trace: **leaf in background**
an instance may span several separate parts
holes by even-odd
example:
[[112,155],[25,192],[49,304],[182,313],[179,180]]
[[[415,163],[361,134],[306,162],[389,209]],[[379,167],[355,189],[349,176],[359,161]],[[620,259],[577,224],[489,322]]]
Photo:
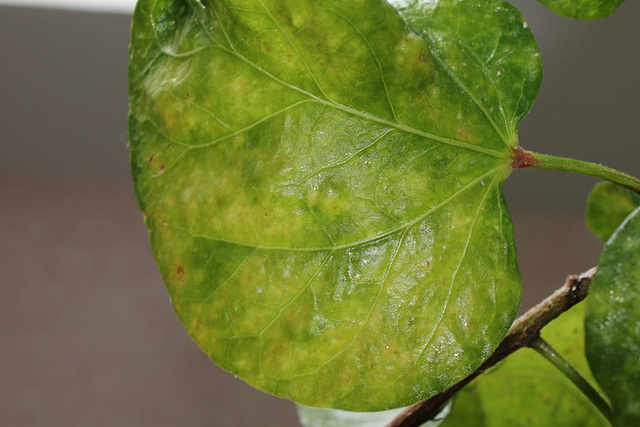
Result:
[[[333,409],[317,408],[309,407],[301,405],[296,405],[299,418],[302,426],[307,427],[378,427],[386,426],[390,422],[406,408],[401,408],[378,412],[350,412]],[[436,418],[436,420],[426,422],[420,427],[436,427],[440,426],[444,417],[450,408],[447,405],[444,410]]]
[[616,184],[608,182],[602,182],[597,184],[591,192],[587,201],[586,216],[586,222],[591,231],[603,241],[607,241],[628,215],[640,205],[640,195],[628,189]]
[[192,337],[215,362],[259,389],[305,404],[366,412],[404,406],[442,391],[474,370],[491,354],[509,328],[520,303],[521,282],[516,263],[511,220],[502,197],[501,184],[511,171],[512,149],[517,143],[515,127],[536,96],[540,80],[540,58],[533,38],[516,9],[499,0],[413,2],[402,7],[408,25],[394,8],[381,0],[240,0],[196,1],[140,0],[135,11],[130,52],[130,151],[136,192],[149,229],[152,249],[176,311]]
[[598,264],[598,270],[592,281],[585,320],[587,356],[594,375],[605,392],[610,398],[613,410],[613,426],[625,426],[640,425],[640,235],[640,208],[637,208],[625,221],[607,243]]
[[[441,427],[464,427],[472,425],[482,427],[509,427],[521,425],[565,427],[585,426],[590,427],[605,427],[609,425],[607,420],[579,389],[550,363],[532,349],[525,348],[516,352],[494,368],[476,379],[455,396],[451,410]],[[585,303],[577,305],[544,328],[541,334],[551,345],[589,380],[594,383],[584,353],[584,327],[583,323]]]
[[607,17],[614,13],[624,0],[537,0],[542,4],[557,13],[571,18],[588,20],[595,19],[599,19]]
[[[478,387],[473,383],[468,385],[456,393],[454,397],[450,400],[451,410],[440,427],[465,427],[469,426],[478,427],[487,427],[487,415],[483,406],[483,400],[479,393]],[[483,375],[491,375],[489,373]]]

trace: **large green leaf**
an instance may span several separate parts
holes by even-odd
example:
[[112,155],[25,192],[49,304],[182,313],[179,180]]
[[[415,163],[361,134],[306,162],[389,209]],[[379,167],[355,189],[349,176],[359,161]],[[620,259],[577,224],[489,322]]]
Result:
[[585,321],[587,357],[595,377],[611,400],[615,426],[625,426],[640,425],[640,235],[640,208],[637,208],[625,221],[608,242],[598,263],[598,270],[591,285]]
[[604,241],[608,240],[628,215],[640,205],[640,195],[628,189],[616,184],[609,182],[602,182],[597,184],[591,192],[587,201],[586,216],[586,222],[588,226],[594,234]]
[[569,17],[579,19],[599,19],[607,17],[614,13],[625,0],[537,0],[541,3],[557,13]]
[[517,143],[515,126],[534,101],[540,80],[540,58],[533,38],[516,9],[499,0],[403,2],[402,14],[381,0],[182,0],[140,0],[134,15],[130,53],[130,143],[132,170],[140,206],[145,215],[154,254],[176,311],[192,337],[216,363],[258,388],[309,405],[368,411],[404,406],[444,390],[477,368],[501,341],[519,306],[521,283],[515,257],[512,227],[500,186],[511,171],[512,149]]
[[[608,421],[578,388],[552,365],[533,350],[524,348],[515,353],[495,368],[480,376],[456,395],[451,412],[441,427],[464,427],[468,426],[489,427],[537,426],[572,427],[578,426],[595,427],[604,427],[609,425]],[[593,382],[584,352],[584,303],[574,307],[543,329],[542,335],[552,346],[587,378]]]

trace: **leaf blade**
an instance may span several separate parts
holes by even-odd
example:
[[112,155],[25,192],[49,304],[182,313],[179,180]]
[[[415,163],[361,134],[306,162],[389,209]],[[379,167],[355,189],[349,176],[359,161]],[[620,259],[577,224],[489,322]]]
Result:
[[640,238],[640,207],[629,216],[607,243],[598,264],[598,270],[592,282],[585,321],[586,335],[586,350],[588,361],[597,380],[611,400],[613,411],[613,425],[618,426],[637,424],[640,419],[640,394],[637,387],[640,376],[640,364],[638,360],[638,350],[640,346]]
[[625,0],[537,0],[542,4],[557,13],[571,18],[588,20],[601,19],[612,15],[623,2]]
[[630,213],[640,205],[640,196],[632,191],[618,185],[608,182],[601,182],[596,185],[590,193],[587,201],[586,216],[586,222],[591,231],[605,243]]
[[142,0],[135,12],[131,53],[130,122],[132,166],[140,206],[146,216],[153,251],[176,311],[192,337],[214,361],[260,389],[307,404],[363,411],[404,406],[439,391],[471,372],[487,357],[506,332],[519,306],[520,288],[511,221],[499,186],[510,172],[511,151],[477,103],[432,59],[429,45],[407,29],[401,17],[384,2],[286,2],[270,1],[186,2]]

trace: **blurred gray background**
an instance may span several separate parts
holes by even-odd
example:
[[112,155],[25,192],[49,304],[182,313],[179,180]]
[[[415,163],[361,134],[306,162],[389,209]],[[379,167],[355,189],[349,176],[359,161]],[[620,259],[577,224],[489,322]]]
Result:
[[[0,6],[0,426],[296,426],[294,405],[256,391],[215,366],[187,336],[174,313],[148,248],[146,233],[133,194],[128,168],[126,125],[127,105],[126,61],[130,15]],[[638,126],[640,119],[640,1],[628,0],[612,18],[593,22],[579,22],[556,16],[532,0],[513,1],[522,10],[541,47],[545,76],[537,103],[520,128],[520,142],[529,150],[596,161],[638,176],[640,172]],[[514,220],[526,295],[523,306],[528,307],[562,284],[566,274],[584,271],[596,263],[601,245],[583,226],[584,200],[595,179],[556,172],[521,170],[508,179],[505,188]]]

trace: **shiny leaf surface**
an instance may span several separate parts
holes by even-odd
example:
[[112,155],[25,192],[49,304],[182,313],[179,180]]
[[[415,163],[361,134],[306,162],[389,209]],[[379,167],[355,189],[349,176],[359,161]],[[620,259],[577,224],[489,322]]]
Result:
[[640,207],[629,216],[607,243],[598,264],[598,271],[591,285],[587,314],[585,319],[587,356],[593,372],[599,383],[609,397],[613,408],[614,426],[625,426],[640,425],[640,346]]
[[599,19],[607,17],[614,13],[625,0],[537,0],[542,4],[557,13],[571,18],[591,20],[589,19]]
[[518,12],[504,1],[403,2],[402,14],[381,0],[227,0],[211,1],[141,0],[135,11],[130,52],[130,151],[137,196],[149,229],[152,249],[176,311],[192,337],[215,362],[259,389],[309,405],[368,411],[405,406],[445,389],[477,368],[501,341],[518,309],[522,285],[516,263],[511,221],[502,196],[501,184],[511,171],[512,147],[517,144],[515,126],[534,101],[540,80],[540,59],[534,40]]
[[[543,426],[572,427],[576,426],[605,427],[609,425],[608,421],[574,384],[546,360],[532,349],[525,348],[516,352],[495,368],[480,376],[455,396],[451,412],[442,425],[444,427],[480,426],[484,427]],[[585,303],[580,303],[543,329],[542,336],[564,357],[594,385],[584,353],[584,311]]]
[[640,195],[630,190],[618,185],[608,182],[601,182],[596,185],[590,194],[587,202],[586,215],[586,222],[591,231],[603,241],[607,241],[628,215],[640,205]]

